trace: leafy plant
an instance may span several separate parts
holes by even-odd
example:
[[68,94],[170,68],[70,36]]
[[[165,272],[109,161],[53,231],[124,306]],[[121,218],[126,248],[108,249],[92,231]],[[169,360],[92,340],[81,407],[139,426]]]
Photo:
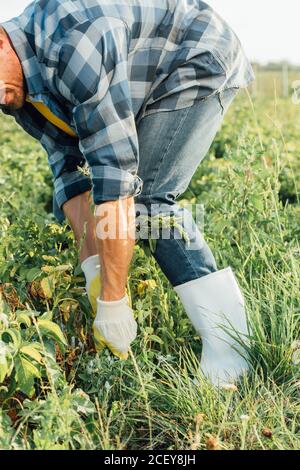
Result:
[[[299,108],[286,99],[270,98],[273,80],[266,75],[264,79],[269,96],[257,96],[252,103],[246,94],[241,94],[231,108],[207,158],[199,166],[180,205],[200,203],[205,207],[204,234],[216,257],[219,267],[233,266],[242,288],[253,332],[252,371],[247,380],[226,391],[215,391],[202,377],[199,371],[201,343],[190,324],[177,296],[151,255],[155,245],[140,244],[136,246],[128,283],[128,293],[131,298],[140,332],[125,363],[113,358],[107,350],[97,356],[90,336],[92,317],[73,235],[68,224],[57,225],[52,214],[52,184],[46,156],[39,145],[20,130],[10,119],[0,117],[0,221],[0,405],[0,449],[229,449],[298,449],[300,442],[299,348],[300,332],[299,285],[300,276],[299,133]],[[158,230],[165,228],[166,220],[156,221]]]
[[66,341],[60,329],[57,324],[47,319],[48,314],[36,318],[37,313],[29,310],[25,311],[8,312],[0,298],[0,385],[7,383],[9,378],[9,393],[12,394],[19,391],[30,397],[34,395],[35,391],[35,382],[47,376],[47,362],[50,358],[54,359],[49,353],[49,348],[56,342],[63,349],[66,345]]

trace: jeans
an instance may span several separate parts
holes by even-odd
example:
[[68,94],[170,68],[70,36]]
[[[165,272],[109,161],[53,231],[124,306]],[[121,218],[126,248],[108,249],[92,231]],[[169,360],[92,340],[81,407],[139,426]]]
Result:
[[139,153],[140,157],[138,175],[143,181],[143,188],[141,194],[136,197],[135,202],[150,211],[153,204],[161,204],[176,217],[184,218],[185,222],[184,229],[193,246],[192,250],[183,238],[175,235],[176,229],[173,230],[169,239],[160,238],[156,240],[155,247],[153,254],[163,272],[174,287],[204,276],[216,271],[217,267],[215,259],[209,247],[205,241],[192,216],[177,204],[176,199],[185,192],[195,171],[208,152],[217,132],[221,125],[226,111],[238,92],[238,89],[230,89],[197,102],[190,107],[170,112],[163,112],[147,115],[140,122],[138,127],[139,147]]
[[[179,110],[158,112],[144,116],[137,125],[137,129],[139,144],[139,162],[138,175],[143,181],[142,192],[135,198],[136,206],[143,205],[149,213],[153,205],[163,205],[166,212],[185,220],[184,229],[194,249],[190,250],[184,239],[179,238],[175,228],[168,240],[162,237],[156,241],[156,247],[153,254],[163,272],[174,287],[209,274],[217,270],[215,258],[190,214],[178,205],[176,201],[186,190],[194,173],[208,152],[216,134],[220,127],[226,111],[238,92],[238,88],[232,88],[202,100],[196,101],[194,105]],[[63,212],[58,206],[54,197],[54,215],[59,222],[63,222],[64,218]],[[91,189],[91,182],[87,187],[83,186],[76,189],[78,193]]]

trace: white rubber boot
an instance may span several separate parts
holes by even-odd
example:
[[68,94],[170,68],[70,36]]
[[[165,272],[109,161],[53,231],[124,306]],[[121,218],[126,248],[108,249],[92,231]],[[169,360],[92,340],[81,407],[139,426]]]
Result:
[[234,382],[250,368],[246,360],[246,353],[235,337],[247,344],[249,334],[247,323],[243,296],[231,268],[225,269],[181,285],[175,288],[193,325],[202,340],[203,348],[200,366],[203,373],[215,386],[223,386]]

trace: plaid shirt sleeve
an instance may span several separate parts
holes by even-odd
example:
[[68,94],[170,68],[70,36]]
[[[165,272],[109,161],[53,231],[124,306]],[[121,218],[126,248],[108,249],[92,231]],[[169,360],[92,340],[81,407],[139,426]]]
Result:
[[139,146],[135,120],[131,99],[127,68],[128,45],[127,26],[121,21],[110,18],[102,18],[93,22],[87,21],[78,25],[65,38],[59,50],[56,83],[57,89],[62,96],[74,105],[73,112],[73,118],[79,140],[79,148],[86,159],[90,168],[90,172],[93,185],[93,194],[95,204],[110,200],[116,200],[120,198],[137,195],[141,190],[142,182],[137,175]]

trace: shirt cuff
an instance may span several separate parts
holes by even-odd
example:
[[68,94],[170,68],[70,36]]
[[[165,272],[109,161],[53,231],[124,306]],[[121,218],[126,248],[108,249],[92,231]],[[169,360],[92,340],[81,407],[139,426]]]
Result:
[[93,198],[96,205],[100,204],[104,202],[127,198],[128,197],[136,197],[141,193],[143,185],[141,178],[136,174],[131,173],[118,168],[106,166],[91,167],[91,177],[93,185]]

